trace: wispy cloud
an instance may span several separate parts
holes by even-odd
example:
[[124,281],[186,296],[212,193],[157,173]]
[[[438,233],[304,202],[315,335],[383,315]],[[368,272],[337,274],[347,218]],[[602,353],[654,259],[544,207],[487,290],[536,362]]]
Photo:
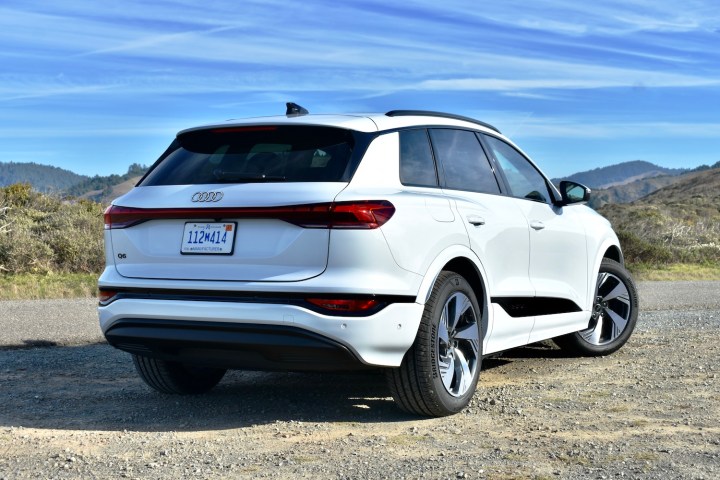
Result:
[[[617,122],[597,123],[589,121],[585,123],[550,117],[535,116],[502,122],[495,122],[499,127],[508,126],[502,129],[508,133],[512,130],[511,136],[520,139],[525,138],[600,139],[621,139],[625,138],[648,139],[655,139],[671,137],[677,139],[710,138],[720,136],[720,123],[645,122]],[[720,151],[716,154],[720,160]]]
[[[118,151],[129,148],[128,138],[159,145],[177,129],[207,120],[278,112],[284,100],[307,102],[312,111],[385,110],[409,106],[480,115],[528,138],[604,138],[614,134],[626,139],[664,141],[655,131],[669,138],[717,138],[717,123],[705,106],[720,101],[720,52],[712,48],[720,31],[720,11],[711,0],[688,0],[680,7],[669,0],[611,0],[590,3],[565,0],[490,2],[480,6],[464,0],[410,0],[394,4],[383,0],[316,0],[299,4],[280,0],[215,1],[173,0],[150,2],[135,0],[113,3],[72,0],[36,2],[5,0],[0,8],[0,105],[0,135],[8,151],[21,149],[20,143],[39,136],[59,145],[62,138],[73,138],[63,146],[89,152],[102,140]],[[67,158],[82,158],[80,153],[67,151]],[[613,119],[621,120],[619,134]]]

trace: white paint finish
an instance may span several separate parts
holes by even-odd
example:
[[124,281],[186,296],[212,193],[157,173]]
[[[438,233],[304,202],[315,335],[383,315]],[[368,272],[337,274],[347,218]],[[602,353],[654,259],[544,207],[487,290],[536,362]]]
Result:
[[548,297],[568,299],[583,307],[587,302],[587,292],[588,272],[586,259],[588,255],[585,227],[580,210],[571,207],[557,208],[545,203],[522,199],[513,199],[515,203],[524,214],[529,224],[540,223],[544,226],[540,229],[531,228],[529,232],[530,244],[530,264],[529,275],[538,297]]
[[[194,185],[139,187],[115,201],[116,205],[140,208],[192,208],[198,215],[181,220],[152,220],[128,228],[111,230],[114,259],[118,272],[122,275],[137,278],[228,281],[297,281],[320,275],[326,267],[330,230],[302,228],[280,220],[223,217],[224,222],[237,222],[235,244],[232,255],[195,255],[181,254],[180,247],[185,221],[212,221],[216,219],[204,213],[205,208],[252,207],[274,207],[287,205],[332,202],[336,195],[345,187],[346,183],[313,183],[265,184],[250,183],[237,185]],[[190,201],[196,191],[221,191],[224,195],[221,201],[200,204]]]
[[413,343],[424,306],[414,303],[398,303],[390,305],[374,315],[360,318],[327,316],[293,305],[166,300],[161,302],[152,300],[120,299],[107,306],[98,308],[101,328],[104,333],[119,319],[143,318],[148,319],[164,319],[182,321],[203,321],[267,325],[290,325],[323,335],[344,345],[356,354],[365,364],[382,366],[399,366],[406,351]]
[[[201,210],[207,208],[246,207],[274,207],[290,205],[331,202],[348,184],[343,182],[289,182],[282,183],[209,184],[152,186],[144,186],[136,187],[124,195],[113,201],[114,205],[139,208],[189,208]],[[191,199],[196,192],[207,192],[210,191],[222,192],[223,196],[219,202],[192,202]]]
[[352,179],[350,185],[359,188],[365,187],[370,188],[389,188],[397,190],[401,188],[399,177],[399,135],[395,133],[381,135],[374,139],[368,147],[363,158]]
[[541,316],[536,317],[535,323],[529,339],[529,343],[533,343],[588,328],[591,312],[587,311]]
[[[458,216],[469,236],[471,248],[482,261],[487,271],[490,296],[534,296],[535,290],[528,277],[530,247],[527,221],[513,199],[505,196],[468,192],[445,192],[450,195],[458,211]],[[472,224],[478,218],[482,219],[484,223]]]
[[491,303],[491,314],[488,326],[487,338],[484,354],[496,353],[502,351],[512,348],[528,344],[530,335],[535,322],[535,317],[524,317],[514,318],[508,315],[502,307],[495,303]]
[[296,281],[319,275],[326,267],[329,233],[328,229],[306,229],[278,220],[251,220],[223,218],[224,222],[237,221],[237,230],[233,255],[195,255],[181,254],[180,247],[185,220],[154,220],[129,228],[112,230],[114,251],[118,254],[124,254],[125,258],[115,260],[117,270],[123,276],[145,278],[195,280],[268,281]]
[[[312,115],[288,116],[275,116],[259,117],[243,119],[233,119],[222,122],[187,129],[180,132],[179,134],[200,129],[217,128],[226,128],[236,126],[261,125],[279,125],[302,126],[324,126],[344,128],[364,132],[373,132],[378,130],[376,123],[369,117],[374,115],[361,114],[344,114],[340,115],[332,114],[314,114]],[[381,114],[373,114],[377,117]]]

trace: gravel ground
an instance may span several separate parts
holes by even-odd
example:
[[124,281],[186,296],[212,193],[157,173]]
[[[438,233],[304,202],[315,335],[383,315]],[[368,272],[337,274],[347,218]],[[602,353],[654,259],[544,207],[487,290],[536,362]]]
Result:
[[[641,283],[642,310],[637,330],[627,346],[612,356],[593,359],[564,357],[555,347],[545,343],[508,351],[503,357],[484,361],[479,388],[468,411],[443,419],[423,419],[404,415],[393,406],[380,373],[344,375],[231,372],[211,394],[181,397],[167,396],[150,391],[136,376],[128,355],[99,343],[92,301],[32,302],[0,302],[0,478],[433,478],[544,479],[555,478],[667,478],[720,479],[720,391],[717,338],[720,325],[720,283],[714,282]],[[57,345],[51,348],[26,348],[32,346]]]

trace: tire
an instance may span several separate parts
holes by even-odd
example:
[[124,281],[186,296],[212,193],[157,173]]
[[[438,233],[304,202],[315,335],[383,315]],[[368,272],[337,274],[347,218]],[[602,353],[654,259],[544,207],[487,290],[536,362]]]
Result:
[[556,344],[568,353],[580,356],[599,356],[611,354],[621,348],[629,339],[636,325],[638,312],[638,297],[636,285],[629,272],[618,262],[608,259],[603,259],[598,276],[595,292],[595,299],[593,305],[593,312],[587,329],[552,339]]
[[387,379],[394,400],[401,409],[412,414],[437,417],[451,415],[464,409],[469,403],[476,389],[482,358],[482,312],[472,287],[460,274],[442,270],[437,279],[425,308],[414,344],[404,356],[401,367],[387,370]]
[[148,386],[162,393],[171,394],[195,394],[204,393],[210,390],[219,383],[227,370],[223,369],[185,365],[180,363],[136,355],[133,355],[133,362],[139,375]]

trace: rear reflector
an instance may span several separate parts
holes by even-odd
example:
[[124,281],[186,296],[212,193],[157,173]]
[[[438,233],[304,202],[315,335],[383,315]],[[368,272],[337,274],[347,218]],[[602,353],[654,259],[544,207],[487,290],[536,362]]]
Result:
[[327,310],[344,312],[349,313],[356,313],[368,311],[379,305],[379,301],[372,299],[333,299],[311,298],[307,298],[306,301],[316,306]]
[[274,207],[224,208],[144,209],[111,205],[104,213],[105,229],[117,229],[126,228],[150,220],[180,219],[189,220],[211,219],[215,220],[228,219],[278,219],[305,228],[356,229],[375,229],[385,224],[394,214],[395,208],[390,202],[383,200],[377,201],[364,201],[340,202]]

